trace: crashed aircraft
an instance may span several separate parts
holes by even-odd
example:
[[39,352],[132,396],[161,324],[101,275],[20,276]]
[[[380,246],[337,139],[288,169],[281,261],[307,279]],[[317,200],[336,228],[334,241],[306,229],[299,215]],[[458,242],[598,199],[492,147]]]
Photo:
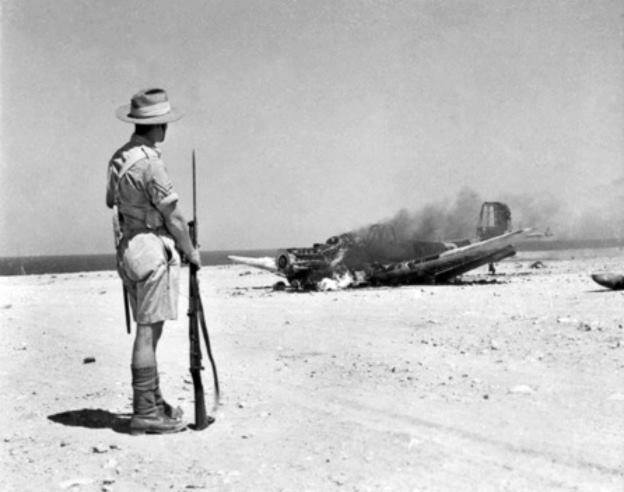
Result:
[[442,242],[399,239],[391,224],[375,224],[362,233],[347,233],[331,237],[324,243],[307,248],[289,248],[278,252],[275,258],[260,258],[229,256],[230,261],[266,270],[286,278],[291,287],[297,290],[332,290],[355,286],[445,283],[457,276],[484,265],[492,264],[515,254],[513,243],[529,230],[510,231],[511,215],[507,206],[498,202],[486,202],[482,205],[477,232],[478,239]]

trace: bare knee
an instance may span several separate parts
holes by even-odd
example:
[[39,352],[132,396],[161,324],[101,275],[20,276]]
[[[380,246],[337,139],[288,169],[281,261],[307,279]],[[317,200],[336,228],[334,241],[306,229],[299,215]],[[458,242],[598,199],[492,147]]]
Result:
[[155,351],[157,343],[162,331],[162,322],[147,324],[137,324],[136,337],[134,342],[132,362],[134,366],[139,367],[156,366],[156,356]]
[[151,324],[137,324],[136,335],[135,341],[139,345],[151,345],[154,337],[153,329]]

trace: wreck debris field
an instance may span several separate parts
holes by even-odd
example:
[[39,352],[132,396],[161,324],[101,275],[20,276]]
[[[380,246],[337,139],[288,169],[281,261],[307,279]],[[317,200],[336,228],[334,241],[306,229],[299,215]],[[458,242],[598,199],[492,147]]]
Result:
[[[132,338],[125,334],[120,282],[115,272],[0,277],[0,320],[4,342],[0,344],[2,377],[2,478],[4,490],[519,490],[624,490],[624,292],[605,290],[590,279],[591,272],[623,272],[623,251],[616,249],[523,252],[498,264],[493,277],[484,266],[465,275],[456,285],[384,287],[301,293],[272,290],[277,276],[242,265],[205,267],[199,273],[206,317],[220,377],[222,399],[214,424],[202,432],[186,431],[176,435],[132,437],[115,426],[131,412],[129,365]],[[193,419],[193,391],[188,369],[187,299],[184,269],[178,321],[167,323],[159,351],[162,387],[168,400],[182,407],[189,422]],[[207,406],[212,402],[210,369],[203,372]],[[542,268],[529,268],[539,260]]]

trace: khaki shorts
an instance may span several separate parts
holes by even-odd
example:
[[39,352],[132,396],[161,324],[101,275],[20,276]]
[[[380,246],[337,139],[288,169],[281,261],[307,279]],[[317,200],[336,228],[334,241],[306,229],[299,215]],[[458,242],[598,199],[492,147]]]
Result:
[[135,321],[140,324],[149,324],[167,320],[177,320],[180,257],[175,247],[174,241],[171,237],[150,232],[136,234],[128,240],[123,240],[117,253],[118,272],[128,291]]

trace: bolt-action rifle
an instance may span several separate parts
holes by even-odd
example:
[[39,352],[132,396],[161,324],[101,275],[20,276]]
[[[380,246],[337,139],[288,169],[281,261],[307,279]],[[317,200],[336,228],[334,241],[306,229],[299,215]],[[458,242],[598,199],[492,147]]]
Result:
[[[198,267],[194,264],[189,262],[189,307],[188,311],[189,323],[190,363],[190,371],[194,387],[195,407],[195,430],[202,430],[212,423],[214,418],[206,414],[203,384],[201,379],[202,361],[202,355],[200,337],[204,338],[207,354],[212,368],[214,391],[214,398],[213,413],[218,407],[220,394],[217,371],[214,359],[212,354],[210,341],[204,314],[197,276]],[[193,220],[188,223],[190,236],[193,247],[197,248],[198,226],[196,208],[196,162],[195,153],[193,149],[192,156],[193,208]]]

